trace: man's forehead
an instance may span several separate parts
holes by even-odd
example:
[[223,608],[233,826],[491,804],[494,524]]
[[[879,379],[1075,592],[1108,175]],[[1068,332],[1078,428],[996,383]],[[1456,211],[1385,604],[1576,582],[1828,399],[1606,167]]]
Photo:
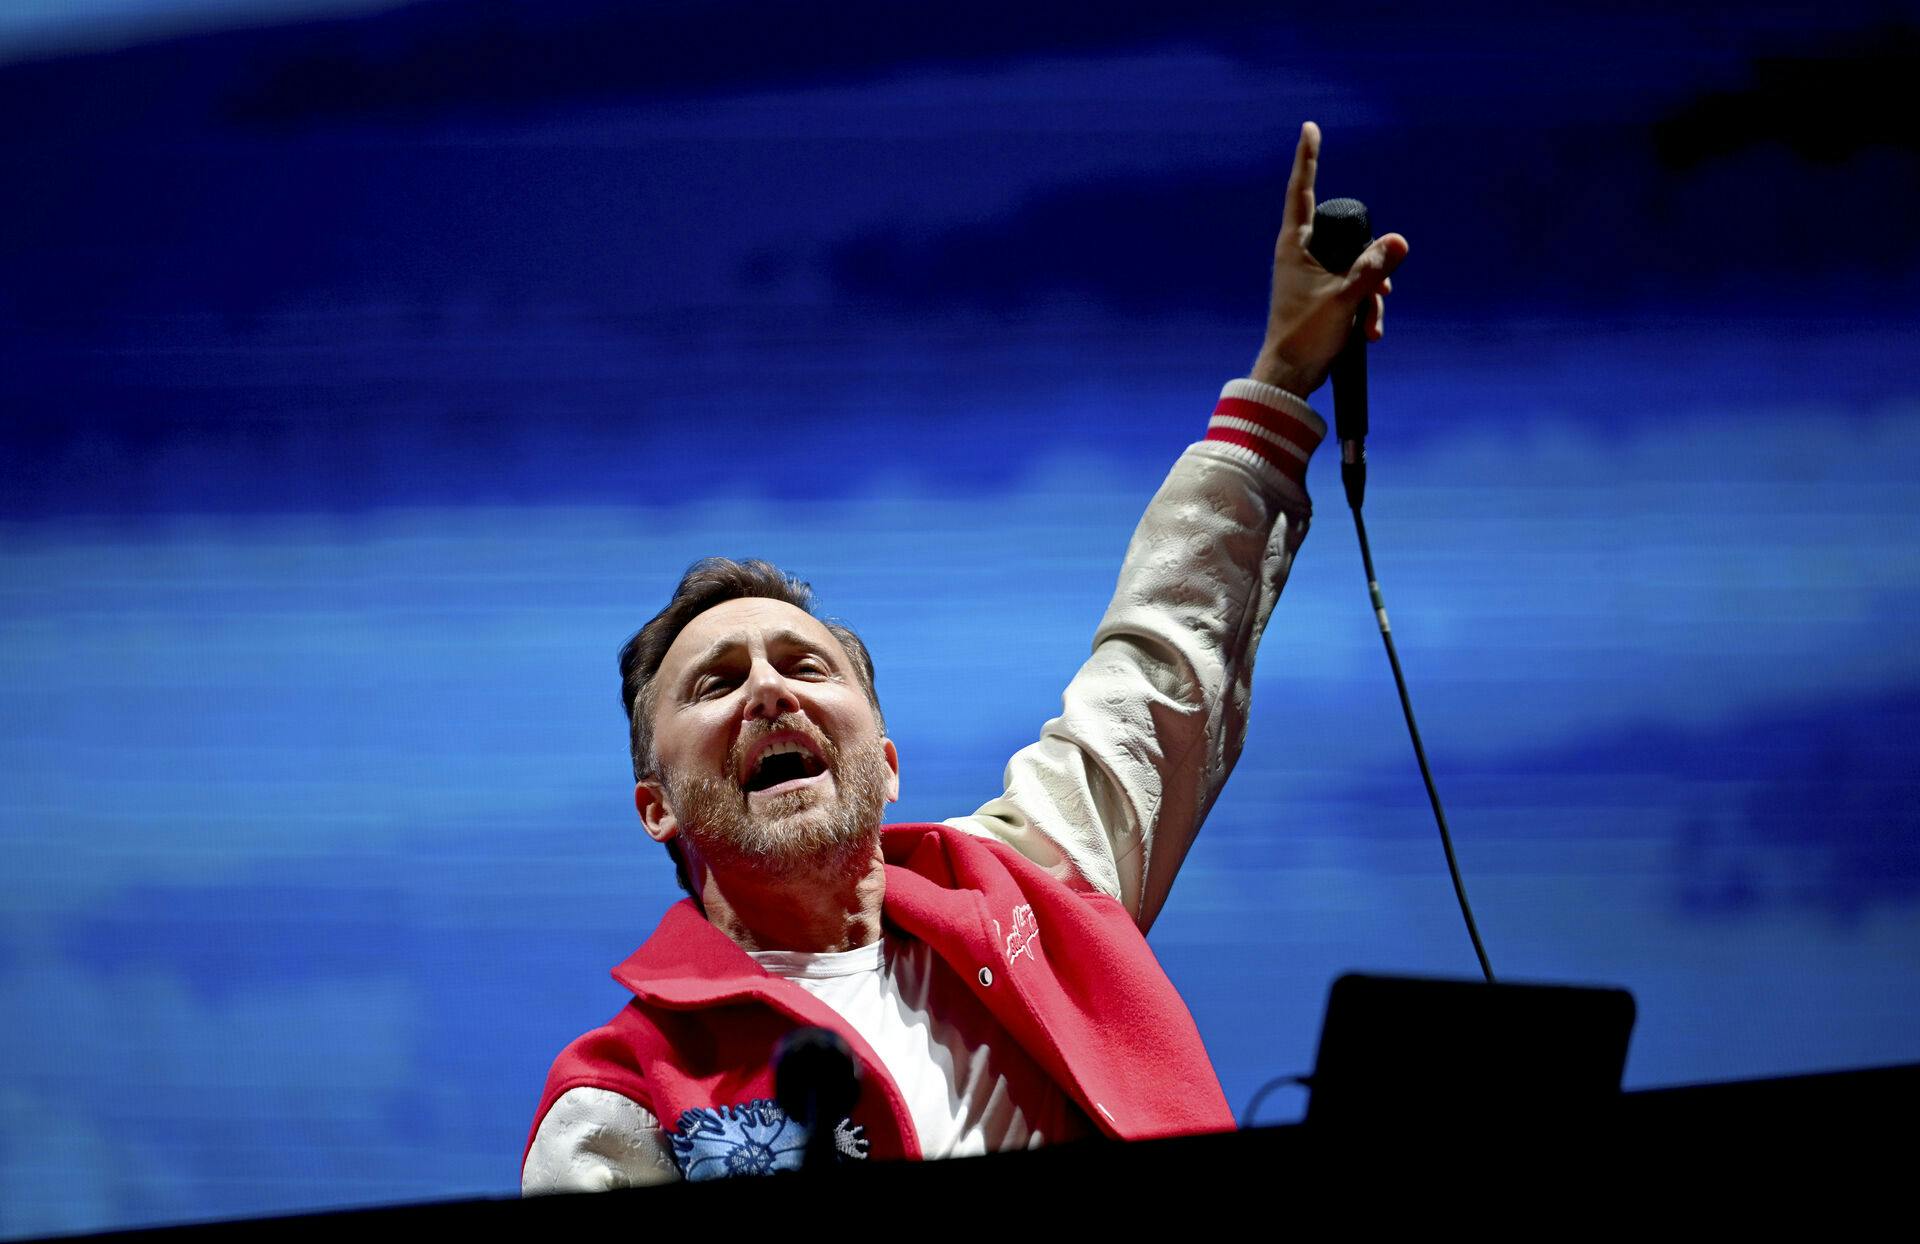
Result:
[[755,641],[776,642],[777,636],[790,632],[830,653],[838,652],[838,645],[822,623],[812,615],[784,601],[765,598],[735,598],[716,605],[696,616],[679,632],[662,661],[662,670],[676,669],[718,644],[736,641],[750,645]]

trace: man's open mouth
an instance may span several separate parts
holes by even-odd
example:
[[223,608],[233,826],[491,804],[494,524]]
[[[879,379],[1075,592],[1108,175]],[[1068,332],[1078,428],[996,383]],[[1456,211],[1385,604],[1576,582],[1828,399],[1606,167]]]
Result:
[[769,790],[820,776],[826,771],[826,766],[807,744],[791,738],[783,738],[766,747],[755,760],[742,786],[749,793]]

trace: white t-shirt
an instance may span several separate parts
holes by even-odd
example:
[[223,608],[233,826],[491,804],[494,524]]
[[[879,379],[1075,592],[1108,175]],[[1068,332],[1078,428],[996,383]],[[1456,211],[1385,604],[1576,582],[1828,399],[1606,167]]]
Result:
[[944,1158],[1037,1147],[1091,1131],[1062,1091],[1005,1032],[967,986],[925,943],[890,928],[880,940],[852,951],[819,953],[764,951],[748,953],[769,974],[791,980],[840,1014],[875,1052],[904,1097],[925,1158]]

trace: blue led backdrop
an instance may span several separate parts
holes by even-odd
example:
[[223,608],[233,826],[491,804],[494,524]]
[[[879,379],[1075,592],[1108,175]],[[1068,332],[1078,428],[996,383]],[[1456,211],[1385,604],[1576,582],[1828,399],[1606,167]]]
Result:
[[[0,1064],[0,1235],[511,1192],[548,1060],[624,1002],[608,975],[677,895],[668,861],[634,820],[614,653],[700,555],[764,556],[803,575],[870,643],[904,778],[894,819],[939,820],[986,802],[1085,654],[1139,510],[1258,346],[1292,140],[1309,117],[1326,132],[1319,193],[1359,197],[1411,243],[1373,359],[1369,534],[1488,951],[1504,977],[1622,984],[1639,999],[1629,1087],[1920,1060],[1920,651],[1920,337],[1920,139],[1895,119],[1920,63],[1920,18],[1907,6],[1572,5],[1551,18],[1469,1],[1411,19],[1391,6],[1121,5],[1090,25],[1084,5],[468,3],[127,4],[64,26],[42,5],[0,26]],[[1331,452],[1310,473],[1319,513],[1262,647],[1248,747],[1151,937],[1240,1107],[1268,1077],[1309,1068],[1328,984],[1343,971],[1475,972],[1370,611]],[[1290,1089],[1261,1118],[1298,1117]]]

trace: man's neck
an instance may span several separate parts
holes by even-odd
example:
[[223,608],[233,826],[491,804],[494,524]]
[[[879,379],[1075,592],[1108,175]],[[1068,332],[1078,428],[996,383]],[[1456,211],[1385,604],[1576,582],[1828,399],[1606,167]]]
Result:
[[707,871],[702,884],[702,904],[707,919],[745,951],[779,950],[809,952],[839,952],[870,945],[881,937],[886,864],[876,841],[870,854],[851,860],[837,860],[779,875]]

